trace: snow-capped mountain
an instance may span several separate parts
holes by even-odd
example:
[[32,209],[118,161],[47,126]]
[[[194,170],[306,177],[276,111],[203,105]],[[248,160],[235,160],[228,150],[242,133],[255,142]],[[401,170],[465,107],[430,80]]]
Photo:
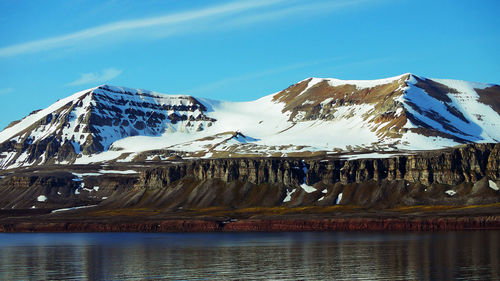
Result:
[[[165,95],[150,91],[104,85],[77,93],[11,124],[0,133],[0,168],[4,169],[28,165],[82,163],[108,161],[139,161],[168,159],[173,156],[190,157],[308,156],[326,153],[393,152],[436,149],[469,142],[500,142],[500,89],[498,85],[439,79],[428,79],[411,74],[404,74],[392,78],[373,80],[342,80],[326,78],[308,78],[293,85],[282,91],[251,102],[224,102],[179,95]],[[371,154],[370,157],[383,157],[391,154]]]

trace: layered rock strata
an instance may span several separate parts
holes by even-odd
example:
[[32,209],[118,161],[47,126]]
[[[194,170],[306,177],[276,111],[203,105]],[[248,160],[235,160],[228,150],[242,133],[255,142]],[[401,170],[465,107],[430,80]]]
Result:
[[[98,204],[103,207],[116,208],[137,206],[169,209],[222,207],[235,208],[283,206],[287,207],[308,206],[355,205],[381,209],[399,206],[430,205],[465,205],[500,203],[500,174],[500,144],[470,144],[442,151],[424,152],[381,159],[356,159],[350,160],[339,158],[295,159],[285,158],[209,159],[157,163],[152,166],[144,164],[137,167],[130,173],[115,172],[87,173],[80,177],[66,167],[53,167],[49,170],[25,172],[21,170],[1,177],[0,182],[0,207],[4,209],[43,208],[55,209],[61,207]],[[131,166],[122,166],[125,170]]]

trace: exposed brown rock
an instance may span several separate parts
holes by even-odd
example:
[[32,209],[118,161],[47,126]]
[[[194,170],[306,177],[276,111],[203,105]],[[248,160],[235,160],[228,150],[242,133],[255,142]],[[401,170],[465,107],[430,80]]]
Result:
[[[99,192],[74,194],[80,183],[74,182],[75,176],[66,172],[55,172],[62,167],[40,173],[18,171],[18,175],[8,175],[0,181],[1,208],[11,208],[14,202],[25,202],[23,207],[30,207],[34,201],[39,207],[64,207],[77,201],[82,205],[98,203],[116,207],[144,206],[172,210],[179,208],[202,208],[215,207],[240,208],[266,206],[330,206],[336,204],[338,196],[342,193],[341,205],[354,205],[379,209],[393,208],[397,206],[438,205],[462,206],[500,202],[500,192],[490,188],[490,181],[500,183],[500,144],[470,144],[451,149],[396,156],[391,158],[346,160],[339,158],[311,158],[307,159],[279,158],[210,159],[162,161],[149,162],[141,168],[124,166],[120,169],[138,169],[138,174],[87,176],[82,181],[88,189],[99,185]],[[54,186],[60,186],[57,191],[72,195],[63,200],[53,192]],[[304,183],[314,188],[310,194],[299,186]],[[96,195],[112,197],[101,203],[99,199],[90,199]],[[47,195],[48,202],[36,202],[38,195]],[[284,202],[285,197],[293,191],[290,201]]]
[[499,85],[495,85],[484,89],[474,89],[479,95],[479,101],[489,106],[499,114],[500,114],[500,87]]

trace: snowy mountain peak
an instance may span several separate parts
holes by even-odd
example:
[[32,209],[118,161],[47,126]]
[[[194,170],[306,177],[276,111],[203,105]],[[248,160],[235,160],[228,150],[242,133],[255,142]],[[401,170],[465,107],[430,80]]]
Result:
[[468,142],[500,142],[500,87],[496,85],[444,79],[430,79],[409,73],[393,77],[374,80],[343,80],[332,78],[308,78],[290,86],[282,91],[251,102],[223,102],[183,95],[167,95],[146,90],[104,85],[82,91],[60,100],[43,110],[36,111],[0,132],[0,168],[56,163],[86,163],[100,161],[131,161],[135,159],[168,159],[171,153],[184,157],[286,156],[297,155],[315,155],[319,153],[416,150],[441,148]]
[[16,163],[25,163],[37,164],[52,161],[60,162],[74,160],[77,155],[91,155],[108,150],[111,144],[117,140],[132,136],[159,136],[167,132],[191,132],[200,131],[216,120],[205,115],[204,105],[192,97],[179,95],[162,95],[149,91],[104,85],[79,92],[27,117],[0,133],[1,151],[11,151],[16,153],[8,153],[9,157],[0,158],[0,162],[4,166],[16,159]]

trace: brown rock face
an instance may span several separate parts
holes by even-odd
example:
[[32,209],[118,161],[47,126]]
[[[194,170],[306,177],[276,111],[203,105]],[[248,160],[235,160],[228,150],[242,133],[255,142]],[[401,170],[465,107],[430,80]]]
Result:
[[[281,158],[276,159],[221,159],[199,160],[149,169],[141,173],[136,189],[163,190],[175,186],[179,188],[179,182],[188,178],[194,179],[197,185],[209,181],[218,182],[217,186],[235,184],[240,186],[246,185],[247,191],[238,191],[248,195],[249,190],[256,189],[261,185],[280,186],[282,191],[274,199],[274,205],[286,204],[295,206],[306,205],[334,205],[340,193],[343,192],[341,203],[377,207],[387,207],[399,205],[442,204],[461,205],[499,202],[499,191],[488,187],[488,180],[499,182],[500,144],[473,144],[443,151],[426,152],[413,155],[405,155],[382,159],[363,159],[353,160],[331,159],[309,159],[305,160]],[[482,178],[487,188],[473,192],[473,185]],[[303,183],[315,187],[316,191],[308,193],[298,187]],[[292,197],[290,203],[283,202],[286,193],[298,189]]]
[[184,177],[193,177],[199,180],[208,180],[217,179],[226,182],[236,181],[247,182],[253,184],[273,184],[280,183],[286,185],[299,185],[305,173],[301,170],[304,164],[299,160],[279,159],[271,159],[263,158],[261,159],[220,159],[200,160],[146,170],[141,174],[139,186],[153,188],[159,188],[164,187]]
[[[79,181],[72,173],[53,170],[25,174],[21,172],[0,179],[0,208],[28,208],[34,205],[38,208],[54,208],[72,206],[98,204],[112,208],[133,207],[150,207],[166,209],[223,207],[227,208],[270,207],[282,206],[289,207],[309,206],[352,205],[381,209],[399,206],[430,205],[466,205],[500,203],[500,192],[492,187],[500,185],[500,144],[471,144],[441,151],[423,152],[412,155],[403,155],[382,159],[366,159],[348,160],[337,158],[297,159],[287,158],[203,159],[188,161],[180,159],[173,162],[157,162],[145,164],[141,168],[123,167],[121,169],[138,169],[138,174],[101,174],[86,176]],[[43,202],[36,201],[39,195],[47,196],[48,200]],[[92,187],[99,187],[95,192]],[[97,165],[95,169],[103,169]],[[105,197],[110,199],[100,200]]]
[[444,151],[426,152],[413,155],[404,155],[382,159],[368,159],[346,160],[339,159],[325,160],[308,159],[303,161],[297,159],[277,158],[237,159],[221,159],[199,160],[145,170],[141,175],[139,185],[151,188],[159,188],[164,187],[184,177],[194,177],[199,180],[219,179],[226,182],[237,181],[259,184],[267,183],[272,184],[280,183],[286,186],[292,186],[301,184],[306,176],[306,183],[312,185],[317,183],[332,184],[339,182],[343,184],[354,183],[361,183],[373,180],[377,181],[386,180],[390,181],[405,180],[411,183],[420,183],[426,186],[433,184],[456,185],[466,182],[474,183],[485,176],[494,181],[500,180],[500,144],[472,144]]
[[109,175],[101,178],[93,176],[81,179],[71,173],[62,171],[45,171],[35,172],[29,171],[14,174],[5,178],[0,177],[0,209],[16,210],[21,209],[54,209],[78,206],[96,205],[103,202],[105,199],[122,194],[125,190],[129,190],[138,179],[121,175]]

